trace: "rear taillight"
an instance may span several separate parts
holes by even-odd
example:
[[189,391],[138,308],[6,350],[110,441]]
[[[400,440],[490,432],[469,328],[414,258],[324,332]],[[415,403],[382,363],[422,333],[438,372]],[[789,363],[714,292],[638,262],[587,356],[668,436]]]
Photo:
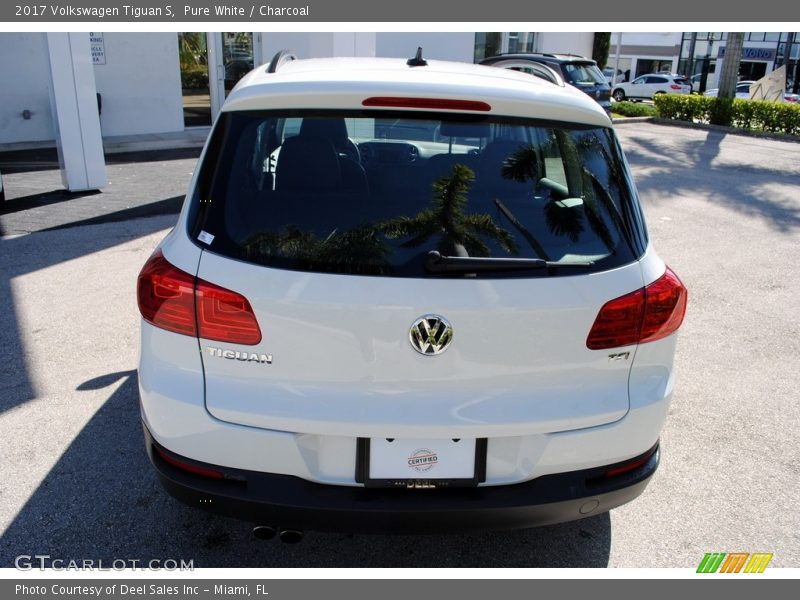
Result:
[[670,85],[670,88],[674,90],[678,90],[682,89],[682,86],[677,84],[674,84],[674,83]]
[[196,288],[197,312],[197,318],[199,337],[214,340],[249,345],[258,344],[261,340],[261,332],[254,313],[247,299],[239,294],[198,279]]
[[158,251],[146,263],[138,277],[138,305],[143,318],[148,322],[160,328],[179,333],[219,341],[249,345],[258,344],[261,340],[261,332],[253,310],[245,297],[235,292],[196,278],[172,265]]
[[150,323],[160,328],[187,335],[197,335],[194,301],[194,277],[171,265],[158,250],[147,262],[139,275],[137,292],[139,308],[143,318]]
[[663,276],[645,288],[646,296],[646,303],[640,338],[640,342],[649,342],[664,338],[677,330],[683,322],[686,308],[687,292],[681,281],[674,272],[668,268]]
[[589,349],[598,350],[654,341],[668,336],[679,328],[683,320],[686,308],[687,291],[675,273],[668,268],[663,276],[646,287],[608,302],[600,310],[590,331],[586,344]]

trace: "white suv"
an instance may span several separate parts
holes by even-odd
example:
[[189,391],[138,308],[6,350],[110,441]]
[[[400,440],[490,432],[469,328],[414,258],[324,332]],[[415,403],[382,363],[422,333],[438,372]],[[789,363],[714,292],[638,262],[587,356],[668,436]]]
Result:
[[630,82],[616,84],[613,88],[612,95],[615,101],[651,99],[656,95],[664,93],[675,94],[690,94],[692,90],[692,84],[684,76],[667,73],[653,73],[640,76]]
[[259,523],[255,531],[266,538],[282,528],[284,541],[297,540],[302,529],[405,533],[528,527],[592,516],[632,500],[644,490],[659,463],[659,440],[673,386],[673,354],[686,303],[686,289],[650,246],[634,184],[607,115],[582,92],[504,69],[415,59],[299,59],[283,54],[247,75],[230,94],[208,140],[178,222],[144,266],[137,285],[142,318],[139,381],[146,448],[167,491],[189,504]]

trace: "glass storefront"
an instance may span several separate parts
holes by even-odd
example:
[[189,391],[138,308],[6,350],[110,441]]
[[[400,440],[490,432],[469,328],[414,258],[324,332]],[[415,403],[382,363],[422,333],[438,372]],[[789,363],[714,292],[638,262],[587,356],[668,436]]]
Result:
[[[749,32],[744,34],[744,44],[739,73],[739,80],[757,80],[784,64],[787,64],[787,81],[788,89],[796,93],[800,83],[800,33],[774,32]],[[678,71],[690,77],[695,91],[703,91],[708,88],[716,86],[716,61],[724,59],[726,43],[728,34],[723,32],[683,32]],[[787,60],[787,45],[790,51]]]
[[222,38],[222,59],[224,71],[224,85],[226,97],[238,81],[255,66],[253,46],[253,34],[246,32],[227,32],[219,34]]
[[[180,64],[184,119],[184,127],[207,126],[212,123],[211,92],[211,85],[220,85],[218,78],[210,77],[210,73],[223,73],[222,89],[215,93],[226,96],[240,79],[255,66],[254,41],[253,32],[225,32],[221,33],[185,32],[178,34],[179,60]],[[212,44],[217,48],[216,52],[209,52],[209,48]],[[217,65],[211,65],[215,60]]]
[[206,126],[211,124],[207,36],[205,32],[185,32],[178,35],[179,60],[180,66],[184,121],[184,126],[188,127],[197,126]]

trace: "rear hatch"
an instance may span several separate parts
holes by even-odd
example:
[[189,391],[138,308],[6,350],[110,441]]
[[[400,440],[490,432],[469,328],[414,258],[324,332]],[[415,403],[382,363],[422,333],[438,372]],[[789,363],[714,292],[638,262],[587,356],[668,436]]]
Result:
[[[222,113],[198,177],[190,233],[203,248],[197,277],[245,296],[262,334],[257,344],[201,339],[207,408],[214,417],[231,423],[285,431],[352,436],[472,437],[560,431],[600,425],[620,419],[628,410],[628,376],[632,360],[609,360],[609,350],[588,350],[586,341],[599,310],[607,301],[643,287],[631,213],[631,192],[611,129],[487,116],[451,118],[441,113],[386,111],[278,111]],[[451,324],[453,337],[440,337],[439,316]]]

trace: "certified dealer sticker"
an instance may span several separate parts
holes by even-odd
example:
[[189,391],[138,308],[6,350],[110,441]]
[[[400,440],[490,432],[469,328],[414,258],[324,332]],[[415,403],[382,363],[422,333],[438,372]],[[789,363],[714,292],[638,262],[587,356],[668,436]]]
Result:
[[412,453],[408,458],[408,466],[416,471],[421,473],[430,471],[438,462],[438,454],[427,448],[419,448]]
[[370,438],[369,455],[369,476],[373,479],[468,479],[474,477],[476,460],[476,439],[461,439],[457,442],[452,439],[419,438],[421,439],[385,438]]

